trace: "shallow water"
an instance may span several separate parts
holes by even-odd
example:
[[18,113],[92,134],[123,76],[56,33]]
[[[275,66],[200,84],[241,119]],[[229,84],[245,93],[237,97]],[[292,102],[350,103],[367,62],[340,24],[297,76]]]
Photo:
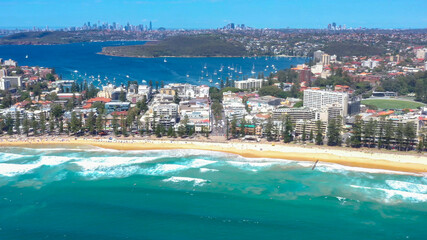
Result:
[[307,162],[283,161],[268,159],[249,159],[234,155],[195,150],[151,151],[120,151],[100,149],[31,148],[1,148],[0,156],[0,239],[205,239],[425,239],[427,219],[427,177],[395,174],[388,172],[350,168],[334,164],[319,164],[315,170],[311,170],[312,164]]

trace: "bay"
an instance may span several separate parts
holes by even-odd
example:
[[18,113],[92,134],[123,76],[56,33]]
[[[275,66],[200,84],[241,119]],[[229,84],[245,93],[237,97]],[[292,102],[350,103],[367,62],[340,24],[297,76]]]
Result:
[[106,46],[116,46],[138,44],[143,44],[146,42],[94,42],[90,43],[80,43],[61,45],[36,46],[30,45],[6,45],[0,46],[0,58],[17,60],[20,66],[33,66],[52,67],[65,79],[72,79],[81,81],[85,79],[97,85],[101,85],[109,82],[117,84],[126,84],[129,79],[141,83],[155,82],[174,83],[188,83],[198,85],[204,84],[213,86],[221,80],[218,79],[228,77],[235,80],[258,75],[261,71],[266,77],[272,72],[305,63],[309,59],[305,58],[284,57],[206,58],[135,58],[106,56],[98,54]]

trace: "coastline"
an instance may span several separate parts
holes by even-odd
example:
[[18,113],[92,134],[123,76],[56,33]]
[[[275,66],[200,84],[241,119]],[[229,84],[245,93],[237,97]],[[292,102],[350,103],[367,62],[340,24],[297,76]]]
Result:
[[28,147],[32,148],[51,146],[70,146],[74,147],[91,146],[108,149],[119,150],[165,150],[188,149],[221,152],[239,155],[246,158],[260,159],[264,158],[296,161],[321,162],[337,164],[346,166],[373,169],[379,169],[400,172],[404,172],[410,174],[420,174],[427,173],[427,156],[419,154],[410,154],[389,152],[371,151],[359,151],[351,149],[341,148],[332,148],[271,143],[227,142],[214,142],[175,140],[119,140],[62,138],[60,139],[31,139],[11,141],[4,139],[0,142],[0,146],[5,147]]
[[160,56],[156,57],[152,56],[132,56],[120,55],[116,55],[107,53],[100,51],[102,52],[98,52],[95,54],[101,55],[114,57],[133,58],[254,58],[261,57],[259,58],[269,57],[288,58],[306,58],[308,57],[300,56],[295,56],[279,55],[275,55],[269,56],[265,55],[255,56],[250,55],[244,56],[191,56],[187,55],[179,56]]
[[134,39],[136,40],[97,40],[85,41],[81,41],[62,43],[55,43],[37,42],[27,41],[19,42],[7,43],[0,41],[0,46],[50,46],[67,45],[71,44],[88,43],[98,43],[117,42],[155,42],[160,40],[143,40],[145,39],[140,40]]
[[252,57],[250,56],[190,56],[186,55],[182,56],[160,56],[156,57],[152,56],[135,56],[117,55],[101,52],[95,53],[99,55],[100,55],[116,57],[131,58],[235,58]]

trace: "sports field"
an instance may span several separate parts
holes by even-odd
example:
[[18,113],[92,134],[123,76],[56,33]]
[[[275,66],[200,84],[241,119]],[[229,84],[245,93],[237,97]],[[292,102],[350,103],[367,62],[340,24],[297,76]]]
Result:
[[401,100],[387,99],[368,99],[366,100],[362,100],[361,104],[375,106],[379,109],[415,109],[419,107],[426,105],[418,102],[417,102]]

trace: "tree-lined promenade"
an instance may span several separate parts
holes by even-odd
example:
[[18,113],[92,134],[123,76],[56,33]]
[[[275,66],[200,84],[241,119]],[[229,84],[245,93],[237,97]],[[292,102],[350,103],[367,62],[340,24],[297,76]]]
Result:
[[[197,135],[194,126],[189,125],[188,117],[182,120],[182,124],[176,129],[172,127],[166,128],[161,124],[154,121],[149,125],[147,120],[145,125],[141,124],[140,115],[147,107],[145,101],[141,101],[125,115],[112,114],[112,119],[107,119],[107,114],[96,114],[93,110],[85,119],[73,112],[69,120],[64,117],[65,110],[60,104],[54,104],[49,114],[42,113],[28,117],[16,111],[14,119],[11,114],[7,114],[5,119],[0,122],[0,136],[48,136],[95,136],[104,135],[129,137],[130,136],[150,136],[158,138],[182,138],[198,136],[209,138],[209,132],[207,128]],[[305,124],[301,134],[296,134],[295,127],[290,117],[286,116],[280,125],[275,125],[270,117],[264,128],[262,136],[269,142],[276,142],[323,145],[334,146],[343,146],[357,148],[362,147],[404,151],[416,150],[422,152],[427,150],[426,135],[421,133],[417,139],[416,126],[411,122],[404,124],[394,124],[392,120],[376,121],[364,121],[358,116],[349,135],[343,136],[342,118],[332,119],[325,128],[320,120],[316,122],[316,128],[308,132]],[[244,138],[248,133],[248,128],[255,128],[259,125],[242,121],[238,122],[236,118],[226,121],[226,135],[224,141]]]

